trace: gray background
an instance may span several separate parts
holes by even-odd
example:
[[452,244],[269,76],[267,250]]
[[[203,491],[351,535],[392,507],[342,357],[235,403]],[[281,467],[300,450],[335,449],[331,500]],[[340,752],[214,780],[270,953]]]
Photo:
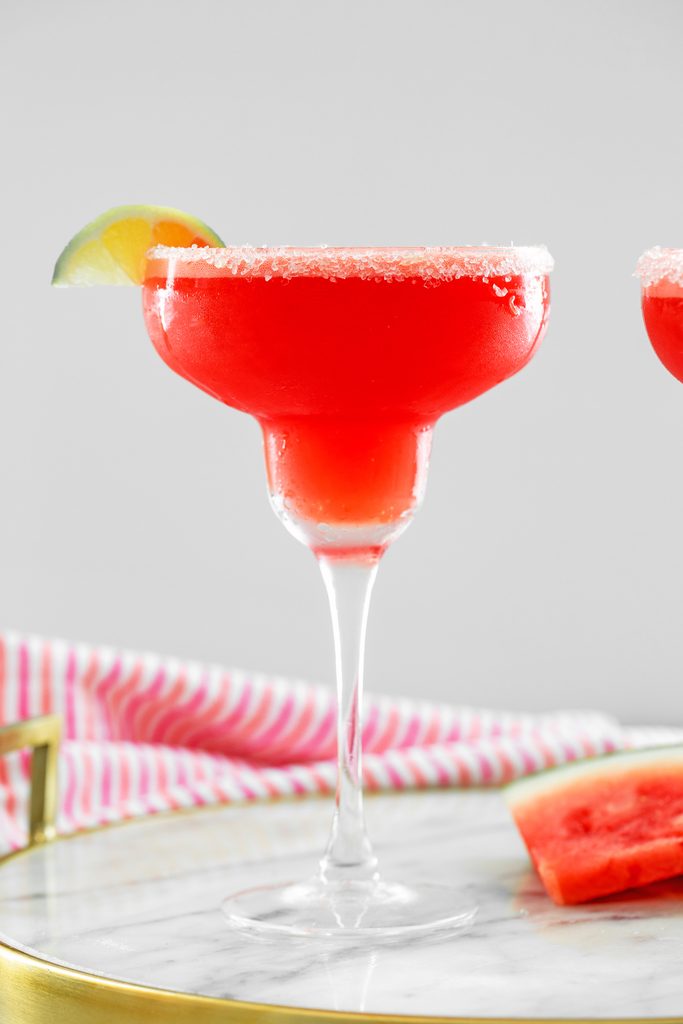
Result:
[[377,690],[517,708],[599,706],[630,720],[683,722],[680,682],[683,671],[683,389],[656,362],[642,328],[633,262],[650,244],[681,245],[681,4],[677,2],[504,2],[264,0],[119,0],[114,4],[64,2],[4,3],[1,63],[3,111],[0,392],[2,463],[0,518],[0,623],[18,629],[328,680],[332,674],[331,640],[324,595],[312,557],[286,534],[267,506],[258,427],[188,386],[162,366],[146,337],[135,289],[50,290],[53,261],[70,236],[94,215],[122,201],[169,204],[197,213],[232,243],[431,244],[489,241],[546,242],[556,259],[550,329],[536,359],[522,374],[443,420],[437,430],[427,500],[415,523],[385,559],[375,592],[368,643],[368,685]]

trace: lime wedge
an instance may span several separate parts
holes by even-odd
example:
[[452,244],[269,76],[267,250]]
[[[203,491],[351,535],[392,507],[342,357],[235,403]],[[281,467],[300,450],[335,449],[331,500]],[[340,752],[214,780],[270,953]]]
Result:
[[172,208],[143,205],[131,205],[114,207],[86,225],[64,248],[54,268],[52,284],[56,286],[140,285],[144,278],[147,251],[156,244],[187,247],[192,246],[223,246],[221,239],[204,223],[195,217]]

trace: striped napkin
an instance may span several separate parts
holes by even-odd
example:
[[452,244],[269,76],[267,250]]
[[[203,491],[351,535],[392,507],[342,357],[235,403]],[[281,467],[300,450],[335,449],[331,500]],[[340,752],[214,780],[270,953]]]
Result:
[[[152,654],[137,654],[0,632],[0,725],[56,712],[64,718],[64,740],[60,754],[58,831],[64,833],[170,809],[282,796],[329,793],[335,789],[336,711],[334,689],[240,670],[186,663]],[[364,703],[364,784],[368,790],[396,790],[436,786],[494,786],[525,774],[564,762],[625,747],[672,742],[683,738],[682,731],[625,729],[606,715],[588,712],[535,715],[476,709],[370,695]],[[0,758],[0,853],[25,845],[31,754],[26,751]]]

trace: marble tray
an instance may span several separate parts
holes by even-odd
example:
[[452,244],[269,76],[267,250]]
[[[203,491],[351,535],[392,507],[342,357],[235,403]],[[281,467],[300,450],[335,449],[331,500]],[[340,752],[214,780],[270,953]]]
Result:
[[579,908],[556,908],[544,895],[498,792],[432,792],[369,798],[368,821],[385,876],[442,879],[462,887],[463,905],[478,904],[478,914],[467,931],[375,946],[353,941],[260,940],[232,932],[217,909],[224,895],[260,881],[290,880],[308,875],[324,844],[332,810],[328,800],[313,800],[205,810],[153,818],[49,843],[0,863],[0,1021],[4,1024],[41,1024],[45,1021],[136,1024],[143,1021],[205,1022],[390,1021],[403,1014],[412,1020],[515,1019],[532,1022],[562,1019],[603,1020],[683,1019],[683,883],[677,881],[622,898]]

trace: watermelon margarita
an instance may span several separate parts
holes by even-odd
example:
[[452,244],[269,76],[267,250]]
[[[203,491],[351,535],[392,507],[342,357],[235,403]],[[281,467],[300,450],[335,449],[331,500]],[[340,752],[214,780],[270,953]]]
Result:
[[642,310],[647,332],[654,350],[665,367],[679,380],[683,382],[683,250],[656,248],[643,253],[638,262],[637,273],[641,277],[642,291]]
[[148,265],[144,291],[145,316],[153,344],[170,367],[223,402],[255,416],[262,426],[269,486],[275,509],[296,534],[318,551],[377,554],[411,517],[424,491],[433,425],[443,413],[465,403],[524,367],[544,332],[548,308],[548,253],[537,249],[290,250],[201,249],[179,250],[159,248]]
[[439,417],[511,376],[529,361],[545,330],[549,304],[548,277],[552,262],[544,248],[285,249],[157,247],[150,252],[144,287],[144,312],[150,336],[159,354],[173,370],[224,403],[255,416],[262,428],[271,503],[287,527],[316,553],[329,596],[335,640],[338,699],[338,782],[331,838],[316,876],[307,883],[258,887],[229,897],[223,907],[230,921],[241,927],[298,934],[386,935],[462,925],[473,917],[456,890],[431,883],[395,884],[382,881],[365,829],[362,804],[360,708],[362,699],[364,642],[369,600],[380,555],[410,521],[424,491],[433,428]]

